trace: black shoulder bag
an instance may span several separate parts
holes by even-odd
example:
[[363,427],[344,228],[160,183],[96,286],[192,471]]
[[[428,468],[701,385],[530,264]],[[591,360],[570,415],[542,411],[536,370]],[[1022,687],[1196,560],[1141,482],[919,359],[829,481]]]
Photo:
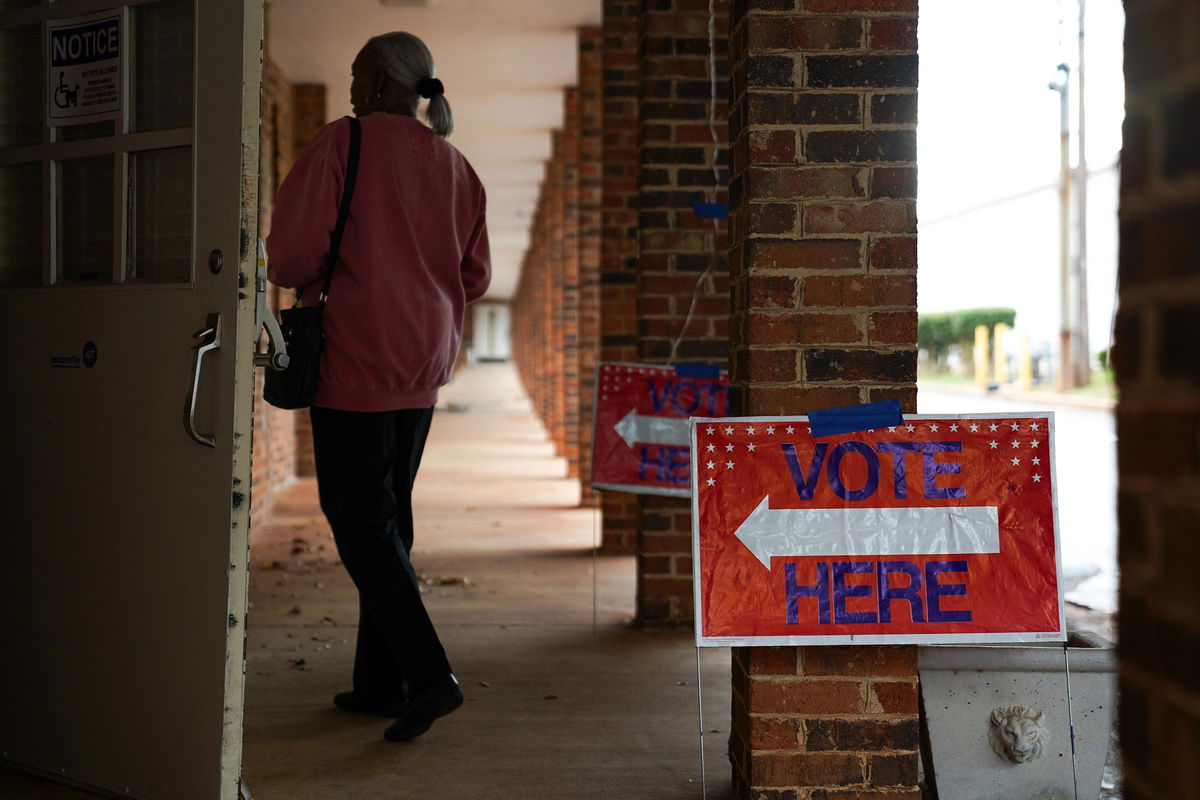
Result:
[[284,370],[266,370],[263,398],[275,407],[286,409],[298,409],[310,406],[315,395],[318,380],[320,359],[325,339],[322,328],[322,318],[355,186],[358,168],[361,133],[360,123],[355,117],[347,117],[350,124],[350,140],[345,180],[335,228],[332,233],[323,286],[317,305],[308,307],[298,307],[306,286],[297,291],[294,307],[280,311],[280,325],[290,361]]

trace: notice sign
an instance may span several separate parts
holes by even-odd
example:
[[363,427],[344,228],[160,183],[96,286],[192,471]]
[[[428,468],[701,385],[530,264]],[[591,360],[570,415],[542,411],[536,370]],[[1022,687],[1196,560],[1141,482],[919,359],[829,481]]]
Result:
[[1065,625],[1057,536],[1052,413],[1025,415],[905,415],[903,424],[814,439],[806,417],[692,420],[693,474],[693,530],[697,642],[707,646],[1064,641]]
[[83,17],[48,21],[48,48],[49,58],[47,75],[48,107],[48,124],[52,126],[79,124],[118,117],[121,110],[121,84],[122,56],[120,16],[118,12],[110,11]]
[[677,367],[621,363],[600,363],[597,369],[592,485],[598,488],[646,494],[688,497],[691,473],[688,421],[689,416],[719,417],[727,413],[728,377],[725,371],[705,365],[682,365]]

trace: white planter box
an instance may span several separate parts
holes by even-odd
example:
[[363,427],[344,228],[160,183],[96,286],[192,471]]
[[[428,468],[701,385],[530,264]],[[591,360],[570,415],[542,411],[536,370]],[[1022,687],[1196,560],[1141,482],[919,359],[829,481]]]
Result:
[[[919,648],[919,672],[929,743],[925,766],[927,784],[936,784],[938,800],[1075,800],[1064,654],[1062,644],[1007,646],[927,646]],[[1071,633],[1069,645],[1071,708],[1075,731],[1075,773],[1079,800],[1095,800],[1098,796],[1109,743],[1116,692],[1116,659],[1112,644],[1090,633]]]

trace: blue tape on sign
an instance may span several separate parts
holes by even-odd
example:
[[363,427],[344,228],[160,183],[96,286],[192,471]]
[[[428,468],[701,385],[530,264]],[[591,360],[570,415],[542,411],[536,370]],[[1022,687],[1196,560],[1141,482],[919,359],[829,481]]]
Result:
[[692,207],[698,218],[705,219],[726,219],[729,214],[729,208],[727,204],[721,203],[693,202]]
[[692,363],[690,364],[682,364],[676,365],[675,370],[676,377],[683,378],[715,380],[719,379],[721,369],[719,365],[714,364]]
[[887,401],[810,411],[808,415],[813,437],[822,437],[854,432],[876,428],[903,425],[903,417],[899,401],[894,399]]

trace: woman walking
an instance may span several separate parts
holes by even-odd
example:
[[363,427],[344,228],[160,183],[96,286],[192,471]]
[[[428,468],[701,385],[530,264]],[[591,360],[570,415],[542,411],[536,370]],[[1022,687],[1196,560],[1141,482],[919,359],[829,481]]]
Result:
[[[461,706],[463,695],[422,601],[410,556],[413,540],[411,494],[440,387],[449,380],[460,346],[465,305],[483,295],[491,278],[483,187],[467,160],[444,139],[452,130],[451,112],[426,45],[410,33],[388,33],[369,40],[352,63],[351,103],[361,128],[360,164],[323,318],[325,345],[311,414],[319,496],[341,557],[360,594],[360,615],[351,689],[334,696],[338,709],[396,717],[384,734],[392,742],[412,739],[428,730],[434,720]],[[345,118],[326,125],[303,151],[277,193],[268,244],[270,279],[280,286],[300,289],[303,306],[317,303],[347,170],[351,121]],[[428,99],[427,126],[416,118],[421,98]]]

